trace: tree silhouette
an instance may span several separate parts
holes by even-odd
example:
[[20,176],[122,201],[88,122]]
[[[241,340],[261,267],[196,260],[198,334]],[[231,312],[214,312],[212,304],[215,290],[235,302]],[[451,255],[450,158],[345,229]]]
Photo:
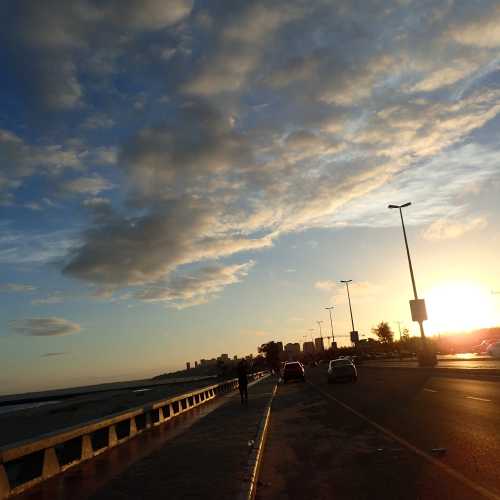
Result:
[[258,348],[258,352],[264,354],[269,367],[274,370],[278,372],[280,365],[279,353],[280,354],[279,348],[277,343],[273,341],[263,344]]
[[394,335],[388,323],[383,321],[381,321],[376,327],[372,328],[372,333],[377,336],[380,342],[387,345],[392,344]]

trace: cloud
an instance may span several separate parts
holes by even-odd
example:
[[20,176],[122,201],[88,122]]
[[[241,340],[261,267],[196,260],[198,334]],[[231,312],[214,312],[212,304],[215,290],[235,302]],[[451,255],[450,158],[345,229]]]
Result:
[[0,157],[2,161],[2,171],[0,175],[0,196],[8,197],[9,202],[14,202],[11,192],[19,188],[25,179],[33,175],[56,175],[68,170],[77,170],[83,167],[81,154],[74,148],[57,144],[45,145],[30,145],[17,135],[5,129],[0,129]]
[[497,48],[500,43],[500,30],[499,26],[500,20],[500,7],[496,5],[490,8],[486,7],[481,11],[473,13],[469,13],[469,18],[452,26],[447,32],[446,35],[455,41],[461,44],[482,48]]
[[[447,2],[430,5],[388,1],[360,6],[352,2],[225,2],[203,5],[179,0],[166,5],[159,0],[96,3],[79,0],[70,7],[60,0],[51,0],[41,8],[36,2],[20,1],[7,33],[25,88],[18,93],[42,101],[42,110],[33,106],[33,112],[43,124],[55,117],[70,127],[53,127],[35,143],[27,133],[3,131],[0,135],[0,151],[8,160],[0,181],[0,203],[14,205],[17,193],[37,176],[60,176],[55,184],[68,192],[86,195],[81,207],[89,222],[65,253],[63,274],[91,283],[109,293],[129,286],[156,289],[169,296],[168,288],[183,266],[208,268],[220,258],[267,248],[283,234],[310,228],[367,225],[377,227],[397,224],[385,206],[409,195],[420,209],[409,215],[409,223],[425,225],[442,216],[451,221],[469,213],[468,186],[482,186],[497,175],[498,149],[490,134],[500,112],[496,29],[487,22],[498,14],[493,1],[471,6]],[[12,244],[5,254],[0,242],[0,259],[18,260],[24,243]],[[88,167],[108,167],[115,185]],[[118,188],[112,202],[96,195],[112,187]],[[489,26],[485,43],[478,40],[480,23]],[[77,179],[67,169],[79,170]],[[74,139],[73,130],[85,137]]]
[[48,353],[41,354],[40,357],[47,357],[62,356],[68,354],[67,352],[46,352]]
[[4,284],[0,284],[0,292],[8,292],[21,293],[32,292],[38,289],[34,286],[29,284],[11,283],[2,283]]
[[223,92],[238,90],[246,82],[249,75],[256,70],[266,45],[270,43],[273,36],[279,28],[296,17],[300,13],[296,6],[289,4],[285,6],[264,4],[259,2],[255,2],[233,12],[232,16],[228,18],[223,16],[219,20],[221,25],[212,27],[217,34],[213,49],[195,72],[193,78],[183,86],[185,92],[206,96]]
[[63,193],[82,194],[89,194],[95,196],[101,192],[112,189],[114,186],[111,182],[96,174],[89,176],[84,176],[71,180],[65,181],[60,185],[60,189]]
[[242,278],[246,276],[255,263],[252,260],[245,263],[225,266],[217,265],[201,268],[187,275],[180,275],[171,277],[167,282],[153,286],[145,288],[135,294],[135,298],[140,300],[152,302],[162,302],[169,306],[181,309],[188,307],[205,303],[212,299],[227,286],[233,284],[240,282]]
[[81,328],[80,325],[65,319],[57,317],[37,317],[18,320],[14,320],[10,322],[10,326],[13,332],[18,334],[30,336],[58,336],[74,334],[80,332]]
[[31,303],[33,305],[38,305],[55,304],[62,303],[64,302],[64,298],[62,294],[60,293],[54,293],[44,297],[32,300]]
[[423,237],[428,240],[441,240],[458,238],[471,231],[484,229],[487,225],[487,220],[483,217],[477,217],[469,220],[452,220],[444,218],[436,220],[425,229],[422,233]]
[[[357,303],[362,302],[369,302],[375,300],[377,296],[379,296],[383,289],[380,285],[369,282],[351,282],[349,285],[349,289],[352,300],[356,300]],[[314,284],[315,288],[324,292],[331,294],[331,299],[334,305],[347,303],[348,299],[347,298],[346,287],[343,283],[327,280],[325,281],[319,281]]]
[[115,124],[114,120],[110,117],[102,113],[97,113],[90,115],[83,121],[82,126],[84,128],[91,129],[110,128],[114,126]]
[[[138,0],[109,1],[97,4],[83,0],[76,0],[70,7],[64,0],[47,0],[43,6],[36,1],[26,0],[10,6],[10,10],[2,12],[7,28],[4,35],[11,47],[15,47],[15,68],[34,103],[43,109],[56,110],[74,109],[82,105],[87,91],[80,79],[80,74],[85,67],[84,63],[93,54],[93,60],[90,67],[98,71],[107,71],[113,67],[115,58],[121,53],[120,49],[131,39],[144,33],[157,31],[182,21],[192,10],[192,0],[170,0],[167,6],[162,0]],[[87,54],[85,58],[80,57],[82,53]]]
[[45,264],[63,257],[67,254],[70,249],[74,247],[78,240],[74,230],[63,230],[43,233],[38,231],[30,232],[23,232],[15,230],[0,228],[0,264]]

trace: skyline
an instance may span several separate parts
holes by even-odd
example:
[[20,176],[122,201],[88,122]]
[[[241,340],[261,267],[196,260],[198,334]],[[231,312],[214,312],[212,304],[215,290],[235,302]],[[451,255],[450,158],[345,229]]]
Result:
[[5,70],[0,78],[0,362],[6,367],[0,381],[5,393],[147,376],[181,368],[188,359],[210,358],[223,351],[245,355],[267,340],[298,341],[322,320],[323,336],[330,335],[329,306],[333,306],[334,335],[346,335],[352,329],[342,280],[353,279],[350,289],[356,329],[366,336],[379,321],[400,322],[417,335],[419,326],[411,322],[408,301],[412,296],[398,213],[386,209],[389,203],[413,202],[404,213],[419,295],[426,299],[429,316],[424,328],[430,334],[500,325],[500,273],[496,255],[500,240],[500,177],[498,135],[500,120],[500,9],[494,1],[477,3],[447,2],[310,2],[209,2],[184,0],[104,2],[50,0],[50,7],[31,0],[4,3],[0,9],[6,28],[1,34],[0,63]]

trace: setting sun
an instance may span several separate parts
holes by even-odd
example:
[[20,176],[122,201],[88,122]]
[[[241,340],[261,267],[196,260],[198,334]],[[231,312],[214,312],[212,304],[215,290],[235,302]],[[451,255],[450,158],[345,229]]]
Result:
[[489,327],[495,325],[497,320],[494,301],[491,292],[481,285],[467,282],[451,282],[434,287],[425,295],[429,319],[426,323],[426,328],[430,334],[463,331],[484,327]]

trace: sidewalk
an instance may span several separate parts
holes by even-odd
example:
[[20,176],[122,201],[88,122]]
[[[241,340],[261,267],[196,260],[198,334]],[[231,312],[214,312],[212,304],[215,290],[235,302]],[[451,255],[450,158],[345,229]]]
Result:
[[241,406],[238,392],[222,406],[197,422],[186,432],[169,442],[158,451],[138,462],[111,481],[93,496],[92,500],[154,499],[158,498],[181,499],[235,499],[242,488],[243,473],[249,456],[249,441],[255,439],[260,421],[275,384],[275,379],[269,378],[249,388],[249,406]]

